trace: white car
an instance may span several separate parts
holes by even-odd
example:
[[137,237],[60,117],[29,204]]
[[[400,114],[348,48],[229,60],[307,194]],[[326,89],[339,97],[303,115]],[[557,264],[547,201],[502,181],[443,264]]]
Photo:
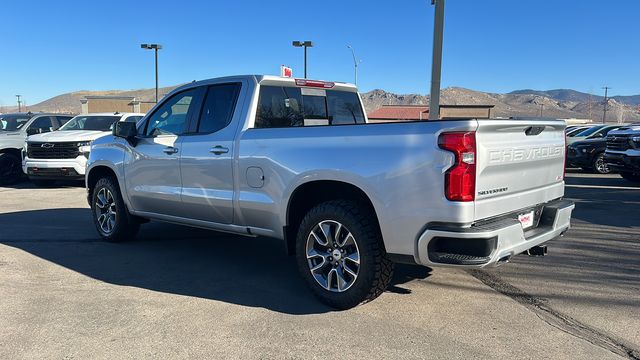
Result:
[[80,180],[84,179],[86,163],[89,156],[92,141],[110,133],[115,123],[119,121],[136,122],[145,115],[141,113],[119,113],[98,113],[78,115],[70,120],[56,131],[28,136],[23,153],[22,169],[32,182],[40,186],[50,185],[57,180],[67,179],[72,180]]

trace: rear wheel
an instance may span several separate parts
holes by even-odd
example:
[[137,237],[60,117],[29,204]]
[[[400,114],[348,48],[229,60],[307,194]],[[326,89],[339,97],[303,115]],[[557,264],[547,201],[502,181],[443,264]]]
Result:
[[93,190],[91,204],[94,223],[98,232],[103,239],[110,242],[120,242],[133,239],[139,230],[140,223],[135,221],[134,217],[129,214],[120,192],[116,179],[109,177],[99,179]]
[[598,153],[594,158],[592,167],[595,172],[599,174],[607,174],[611,173],[611,169],[608,166],[604,159],[604,153]]
[[629,181],[636,182],[640,182],[640,172],[638,173],[625,172],[621,172],[620,175],[625,179]]
[[21,167],[21,162],[20,158],[15,155],[11,153],[0,153],[0,185],[10,185],[15,183],[22,179],[23,175]]
[[296,255],[299,271],[312,291],[323,303],[338,309],[347,309],[376,298],[387,288],[392,276],[393,264],[387,257],[377,223],[373,220],[376,216],[365,207],[353,201],[335,200],[320,204],[310,210],[303,219],[297,234]]

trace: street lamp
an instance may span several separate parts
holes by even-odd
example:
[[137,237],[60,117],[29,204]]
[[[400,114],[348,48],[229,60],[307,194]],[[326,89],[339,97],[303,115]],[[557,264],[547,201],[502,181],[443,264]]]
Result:
[[431,0],[431,4],[435,6],[434,29],[432,64],[431,85],[429,111],[429,120],[435,120],[439,119],[439,111],[441,71],[443,38],[444,20],[444,12],[445,0]]
[[22,95],[15,95],[17,99],[18,111],[19,112],[21,112],[21,106],[22,102],[21,99]]
[[162,45],[158,44],[141,44],[141,48],[143,49],[154,50],[155,52],[155,101],[157,104],[158,100],[158,50],[162,49]]
[[304,77],[306,80],[307,76],[307,48],[309,47],[313,47],[313,42],[311,41],[293,41],[292,44],[295,47],[304,47]]
[[351,45],[347,45],[347,47],[351,50],[353,58],[355,71],[355,84],[357,88],[358,80],[358,65],[363,61],[356,58],[355,52],[352,46]]

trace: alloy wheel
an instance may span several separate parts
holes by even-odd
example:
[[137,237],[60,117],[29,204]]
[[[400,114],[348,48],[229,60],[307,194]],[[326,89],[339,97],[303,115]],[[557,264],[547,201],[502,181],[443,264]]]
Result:
[[595,168],[598,173],[603,174],[607,174],[611,172],[611,171],[608,166],[604,159],[603,155],[599,155],[595,162]]
[[99,191],[96,197],[95,204],[95,215],[102,232],[108,235],[113,232],[116,222],[116,218],[117,212],[115,200],[110,190],[103,187]]
[[360,254],[356,240],[351,232],[342,223],[332,220],[324,220],[315,225],[312,229],[307,238],[306,245],[306,255],[309,269],[316,282],[326,290],[334,292],[343,292],[349,289],[356,281],[360,267]]

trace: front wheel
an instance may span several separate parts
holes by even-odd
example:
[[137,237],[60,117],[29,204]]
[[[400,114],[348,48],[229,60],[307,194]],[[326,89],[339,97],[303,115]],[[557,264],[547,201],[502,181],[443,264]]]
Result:
[[306,214],[299,228],[296,241],[296,255],[299,271],[312,291],[323,303],[338,309],[347,309],[376,298],[385,290],[391,279],[393,271],[393,264],[388,258],[384,249],[381,235],[373,213],[364,206],[353,201],[335,200],[317,205]]
[[611,169],[608,166],[604,159],[604,153],[598,153],[594,158],[592,167],[595,172],[599,174],[607,174],[611,173]]
[[640,173],[622,172],[619,174],[625,179],[629,181],[636,182],[640,182]]
[[94,223],[98,232],[103,239],[110,242],[121,242],[134,238],[139,229],[140,223],[135,221],[133,217],[129,214],[120,192],[116,180],[110,177],[106,177],[99,180],[93,190],[91,205]]
[[23,176],[20,158],[11,153],[0,153],[0,185],[10,185],[15,183],[19,181]]

